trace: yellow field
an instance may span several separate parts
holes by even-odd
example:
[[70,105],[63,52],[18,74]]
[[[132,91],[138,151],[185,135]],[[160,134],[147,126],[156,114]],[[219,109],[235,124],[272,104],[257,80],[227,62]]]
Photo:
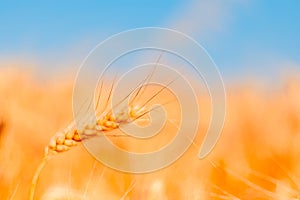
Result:
[[[36,188],[35,199],[250,199],[300,199],[300,79],[294,78],[267,89],[256,85],[258,84],[238,86],[234,85],[227,88],[227,116],[225,126],[221,137],[213,151],[205,160],[198,160],[197,155],[209,122],[207,102],[204,98],[200,107],[204,116],[200,122],[200,131],[192,146],[176,163],[162,170],[153,173],[136,175],[122,173],[111,169],[98,162],[80,145],[51,159],[42,170]],[[0,68],[0,199],[28,199],[31,180],[38,165],[43,159],[44,149],[52,135],[64,128],[72,121],[72,95],[73,79],[69,77],[66,81],[63,76],[45,81],[39,80],[29,72],[25,73],[24,70]],[[120,146],[136,151],[143,150],[144,144],[139,144],[126,138],[113,138],[114,142]],[[149,149],[163,145],[170,138],[171,126],[163,130],[164,135],[154,139],[156,144],[148,145]],[[165,107],[171,111],[172,107]]]

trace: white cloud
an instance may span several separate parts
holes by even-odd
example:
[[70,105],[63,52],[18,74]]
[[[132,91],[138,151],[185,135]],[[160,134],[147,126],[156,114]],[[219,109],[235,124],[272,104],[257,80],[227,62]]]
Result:
[[182,32],[183,32],[192,36],[206,36],[211,34],[211,33],[223,31],[226,27],[227,24],[230,20],[232,16],[232,9],[239,5],[245,4],[249,1],[243,0],[195,0],[190,2],[183,8],[182,8],[175,13],[175,15],[171,16],[170,27]]

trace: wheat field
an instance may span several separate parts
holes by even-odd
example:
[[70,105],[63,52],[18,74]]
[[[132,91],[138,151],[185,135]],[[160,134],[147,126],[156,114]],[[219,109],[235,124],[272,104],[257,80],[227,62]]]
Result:
[[[220,139],[211,154],[203,160],[196,158],[209,122],[209,103],[206,98],[199,99],[204,117],[201,119],[199,133],[186,153],[172,165],[156,172],[144,174],[137,174],[123,173],[107,167],[94,159],[81,144],[65,152],[56,155],[48,161],[41,171],[35,189],[34,199],[157,199],[276,199],[281,200],[300,199],[300,89],[300,79],[295,74],[272,87],[264,87],[257,84],[246,83],[234,84],[227,87],[227,113],[225,125]],[[72,113],[72,99],[73,77],[66,75],[40,80],[33,70],[29,71],[16,67],[0,68],[0,199],[28,199],[32,178],[44,155],[44,150],[55,133],[66,128],[73,118]],[[115,144],[134,151],[144,151],[145,144],[130,139],[126,137],[111,138]],[[162,135],[154,139],[154,143],[146,146],[146,150],[152,150],[161,146],[172,137],[173,126],[167,126],[163,131]],[[166,106],[167,110],[171,112],[171,107]]]

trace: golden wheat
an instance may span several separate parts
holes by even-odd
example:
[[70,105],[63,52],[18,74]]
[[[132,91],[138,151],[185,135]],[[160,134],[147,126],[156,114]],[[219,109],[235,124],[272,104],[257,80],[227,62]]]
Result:
[[64,130],[55,134],[50,140],[45,150],[45,156],[48,156],[69,150],[72,147],[77,146],[83,139],[87,139],[99,135],[101,135],[108,131],[118,128],[120,124],[129,122],[139,117],[145,109],[138,106],[129,106],[128,113],[121,112],[114,116],[110,113],[107,114],[103,117],[94,122],[87,123],[84,128],[80,130],[76,129],[74,123]]
[[[199,146],[194,145],[179,161],[170,167],[156,173],[139,176],[125,175],[109,169],[99,164],[96,167],[90,183],[86,183],[85,174],[90,171],[94,159],[72,146],[70,154],[61,152],[45,168],[40,178],[35,199],[52,198],[70,199],[89,187],[88,195],[78,195],[84,199],[120,199],[120,194],[124,192],[133,179],[136,183],[134,189],[124,198],[137,199],[153,199],[158,198],[183,199],[299,199],[300,189],[299,147],[300,141],[300,132],[299,81],[288,80],[289,85],[285,85],[280,89],[266,92],[259,87],[242,86],[229,88],[227,121],[221,140],[210,156],[213,164],[195,159],[198,151]],[[70,102],[72,82],[55,84],[45,87],[37,86],[28,80],[22,80],[16,73],[9,75],[0,72],[0,92],[7,97],[0,99],[1,118],[3,117],[5,126],[2,132],[1,142],[0,191],[0,199],[24,199],[24,194],[28,195],[28,188],[30,184],[28,177],[35,170],[33,164],[41,159],[42,150],[48,143],[52,129],[62,125],[66,120],[71,118]],[[201,145],[202,137],[195,138],[195,144]],[[70,158],[73,152],[81,152],[74,159]],[[70,168],[62,166],[72,160]],[[70,182],[66,179],[69,174],[73,177]],[[55,108],[64,112],[52,112]],[[78,141],[76,146],[80,146],[82,141]],[[208,122],[201,120],[203,126]],[[101,131],[108,135],[110,131]],[[55,101],[48,101],[54,96]],[[203,111],[205,116],[208,106]],[[68,130],[75,130],[72,125]],[[32,164],[27,164],[30,158]],[[122,116],[126,120],[126,113]],[[171,132],[170,128],[164,132]],[[119,118],[114,121],[123,121]],[[50,155],[52,151],[48,146]],[[16,92],[16,87],[21,89]],[[41,130],[46,133],[41,135]],[[57,180],[58,175],[62,180]],[[64,130],[64,134],[70,133]],[[29,85],[24,89],[24,85]]]
[[37,182],[41,171],[49,160],[50,160],[53,155],[67,151],[72,147],[77,146],[82,140],[101,135],[105,135],[105,132],[118,128],[120,124],[128,123],[135,120],[145,113],[147,112],[144,112],[145,108],[144,107],[134,106],[129,106],[127,113],[123,111],[119,112],[115,116],[111,114],[111,111],[107,113],[104,117],[101,117],[94,122],[90,122],[85,124],[81,130],[77,129],[74,122],[70,125],[64,130],[55,134],[50,140],[48,144],[45,149],[45,153],[41,163],[38,167],[32,180],[29,197],[30,200],[34,199],[34,195]]

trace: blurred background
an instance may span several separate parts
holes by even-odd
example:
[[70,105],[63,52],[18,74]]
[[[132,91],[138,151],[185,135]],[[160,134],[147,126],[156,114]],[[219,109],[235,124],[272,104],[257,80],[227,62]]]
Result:
[[[214,151],[206,161],[200,161],[196,159],[198,149],[191,147],[187,154],[172,166],[156,173],[139,176],[116,172],[98,163],[81,147],[56,158],[48,164],[42,172],[37,188],[36,199],[215,199],[300,199],[300,164],[298,160],[300,153],[300,72],[300,21],[300,1],[260,0],[200,0],[188,1],[172,0],[156,1],[152,0],[136,1],[132,0],[120,1],[110,1],[0,1],[0,179],[0,199],[24,199],[29,192],[30,182],[35,170],[43,155],[43,150],[51,135],[67,126],[72,119],[72,89],[76,72],[85,56],[100,42],[112,35],[130,29],[144,27],[163,27],[178,30],[192,37],[206,49],[218,67],[224,79],[227,93],[227,116],[223,134]],[[200,122],[204,128],[209,124],[209,116]],[[210,113],[206,108],[207,101],[205,97],[203,102],[204,113]],[[201,145],[202,136],[195,139],[195,145]]]

